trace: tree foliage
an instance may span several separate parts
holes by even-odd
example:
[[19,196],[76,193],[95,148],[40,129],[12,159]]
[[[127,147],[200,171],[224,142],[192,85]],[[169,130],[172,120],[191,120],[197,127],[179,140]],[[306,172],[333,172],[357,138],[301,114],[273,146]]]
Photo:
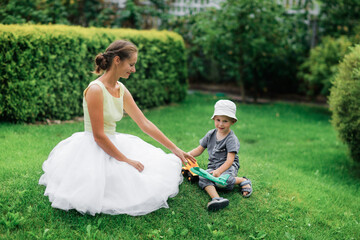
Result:
[[0,2],[0,23],[7,24],[32,23],[54,23],[69,24],[69,21],[65,18],[67,18],[66,8],[62,4],[61,0],[36,0],[32,1],[24,0],[6,0]]
[[[275,85],[277,81],[285,76],[288,80],[292,69],[293,77],[298,60],[303,58],[305,46],[299,36],[304,36],[303,32],[300,34],[294,30],[300,31],[306,28],[303,23],[289,20],[294,16],[289,16],[285,14],[285,9],[274,1],[268,0],[228,0],[223,4],[219,10],[214,9],[201,13],[196,17],[196,21],[191,30],[193,43],[202,47],[204,54],[208,56],[212,56],[218,63],[222,71],[227,77],[236,81],[240,87],[243,97],[246,89],[250,89],[255,99],[259,93]],[[299,59],[293,59],[294,54]]]
[[127,0],[126,5],[124,9],[120,8],[117,3],[113,3],[105,0],[36,0],[32,1],[24,0],[4,0],[0,2],[0,23],[7,24],[29,23],[78,25],[86,27],[90,26],[103,27],[123,27],[141,29],[148,29],[160,26],[166,26],[167,22],[170,17],[169,12],[169,4],[170,0],[149,0],[147,4],[140,0]]
[[323,35],[329,35],[334,37],[338,37],[342,35],[346,35],[349,36],[354,34],[354,29],[359,25],[360,21],[360,0],[323,0],[321,5],[320,22],[320,28]]

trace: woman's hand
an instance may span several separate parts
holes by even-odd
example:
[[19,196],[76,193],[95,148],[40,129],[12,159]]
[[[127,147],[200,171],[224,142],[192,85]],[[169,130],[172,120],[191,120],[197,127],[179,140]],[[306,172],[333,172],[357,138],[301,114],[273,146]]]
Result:
[[175,149],[171,150],[177,157],[179,157],[183,164],[184,165],[186,164],[188,160],[189,160],[194,163],[196,162],[196,160],[193,156],[188,153],[187,153],[176,147]]
[[142,163],[138,161],[128,159],[127,163],[134,167],[135,168],[140,172],[142,172],[144,169],[144,167]]

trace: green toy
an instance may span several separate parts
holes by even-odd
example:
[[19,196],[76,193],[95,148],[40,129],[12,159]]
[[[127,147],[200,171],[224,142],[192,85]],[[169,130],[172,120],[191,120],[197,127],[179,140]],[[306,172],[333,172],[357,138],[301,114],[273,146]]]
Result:
[[230,176],[230,174],[225,174],[219,177],[215,177],[203,169],[202,169],[198,167],[194,167],[190,169],[192,172],[207,179],[219,184],[223,186],[225,186],[227,185],[227,181]]

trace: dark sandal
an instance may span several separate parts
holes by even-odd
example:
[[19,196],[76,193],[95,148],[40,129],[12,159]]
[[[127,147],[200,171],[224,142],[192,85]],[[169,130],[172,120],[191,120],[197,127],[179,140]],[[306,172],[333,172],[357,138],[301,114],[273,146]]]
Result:
[[[252,186],[251,180],[248,179],[249,178],[243,177],[243,178],[247,179],[246,180],[242,182],[239,184],[240,188],[240,192],[241,192],[243,197],[246,198],[250,197],[253,191]],[[246,185],[250,185],[250,188],[247,187],[245,188],[242,187]],[[245,192],[249,193],[246,195],[244,195],[244,191]]]
[[221,197],[216,197],[214,198],[208,203],[207,208],[209,211],[216,211],[226,207],[229,205],[229,200]]

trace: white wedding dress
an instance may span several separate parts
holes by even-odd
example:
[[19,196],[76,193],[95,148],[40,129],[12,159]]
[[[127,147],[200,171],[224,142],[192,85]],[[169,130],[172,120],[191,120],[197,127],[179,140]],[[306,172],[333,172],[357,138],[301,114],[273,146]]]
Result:
[[46,186],[45,194],[52,203],[52,207],[65,210],[74,209],[80,212],[93,215],[97,213],[116,214],[126,214],[134,216],[147,214],[160,208],[168,208],[167,199],[177,195],[182,180],[180,159],[173,154],[168,154],[135,136],[115,132],[116,122],[123,117],[123,103],[124,87],[120,82],[120,98],[112,97],[100,80],[95,80],[88,85],[97,84],[103,89],[104,103],[104,128],[105,132],[114,145],[128,158],[142,162],[145,171],[140,172],[130,165],[115,159],[102,150],[94,140],[91,130],[91,125],[85,97],[83,101],[85,131],[76,133],[59,143],[51,152],[48,158],[43,164],[44,173],[38,183]]

